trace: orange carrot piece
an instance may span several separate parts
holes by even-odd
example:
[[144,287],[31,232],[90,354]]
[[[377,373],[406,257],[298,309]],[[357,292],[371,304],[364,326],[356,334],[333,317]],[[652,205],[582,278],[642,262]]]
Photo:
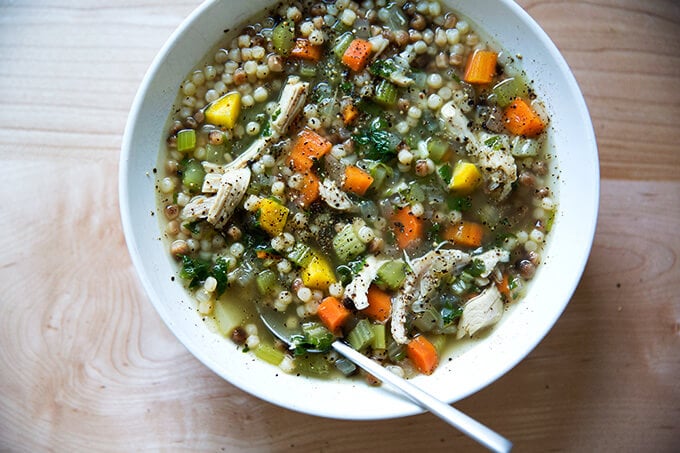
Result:
[[364,69],[369,59],[372,47],[371,43],[365,40],[357,38],[353,40],[345,51],[341,59],[342,63],[344,64],[354,71],[360,71]]
[[318,62],[320,59],[322,54],[322,50],[321,46],[312,45],[310,41],[302,38],[297,38],[295,43],[290,55],[294,58],[298,58],[315,62]]
[[345,177],[342,186],[343,190],[352,192],[360,196],[363,196],[373,182],[374,178],[369,174],[360,168],[355,166],[350,165],[345,168]]
[[502,279],[500,282],[496,282],[496,285],[500,293],[507,298],[510,298],[509,276],[506,272],[504,275],[503,273]]
[[382,290],[375,285],[371,285],[368,290],[367,295],[369,306],[361,311],[361,312],[374,321],[383,322],[390,318],[392,305],[390,294]]
[[467,63],[464,75],[464,81],[473,84],[487,84],[491,82],[496,72],[497,55],[494,51],[477,50],[470,55]]
[[545,126],[542,120],[530,106],[523,99],[517,98],[505,109],[504,116],[504,123],[506,128],[513,134],[529,137],[533,137],[539,134],[544,130]]
[[422,335],[420,335],[411,340],[406,346],[406,352],[407,356],[413,363],[420,372],[427,375],[431,374],[435,369],[438,363],[438,355],[434,346],[427,338]]
[[318,177],[310,169],[303,174],[301,186],[297,200],[300,205],[305,208],[308,207],[319,198],[320,194],[319,189],[320,182]]
[[452,241],[457,244],[470,247],[479,247],[482,243],[484,232],[484,226],[478,223],[467,221],[462,221],[455,224],[449,225],[444,229],[443,236],[444,239]]
[[347,103],[343,108],[341,113],[344,124],[347,125],[351,124],[359,115],[359,111],[357,107],[351,103]]
[[292,169],[302,172],[311,169],[314,163],[330,151],[332,147],[331,142],[315,132],[305,128],[298,136],[289,155],[289,164]]
[[332,332],[337,333],[351,315],[351,313],[338,298],[329,296],[324,298],[318,308],[317,314],[324,325]]
[[404,249],[413,243],[418,241],[422,238],[424,231],[424,223],[423,219],[413,214],[409,205],[396,211],[392,218],[392,222],[397,243],[400,248]]

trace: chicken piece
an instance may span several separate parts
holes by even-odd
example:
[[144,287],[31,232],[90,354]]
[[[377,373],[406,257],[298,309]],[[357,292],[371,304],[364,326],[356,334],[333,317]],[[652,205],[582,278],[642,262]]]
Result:
[[482,142],[471,155],[477,159],[477,163],[480,168],[485,180],[485,191],[499,202],[508,196],[512,189],[512,185],[517,179],[517,168],[513,157],[509,152],[499,149],[492,148]]
[[367,296],[368,290],[371,283],[376,278],[378,269],[384,264],[385,260],[379,260],[372,256],[368,256],[365,261],[364,267],[345,288],[344,295],[345,299],[349,299],[353,303],[357,310],[361,310],[367,308],[369,304]]
[[392,336],[398,344],[405,344],[409,341],[406,330],[406,321],[409,309],[415,312],[421,312],[426,309],[431,297],[439,286],[444,276],[458,271],[470,261],[470,254],[454,249],[439,249],[431,251],[410,263],[411,268],[407,273],[406,278],[399,294],[393,300],[391,328]]
[[207,197],[203,195],[199,195],[192,198],[188,204],[182,209],[180,216],[181,219],[189,221],[193,221],[197,219],[207,217],[209,211],[212,207],[214,203],[213,197]]
[[470,300],[464,305],[462,314],[459,321],[458,327],[457,338],[462,338],[466,335],[472,336],[483,329],[495,324],[501,319],[504,309],[501,294],[495,285],[491,285],[484,290],[481,294]]
[[479,147],[479,142],[477,136],[470,130],[469,125],[470,120],[466,116],[460,108],[456,105],[454,101],[449,101],[440,108],[440,117],[448,130],[455,140],[465,144],[469,144],[475,149]]
[[213,224],[216,228],[220,228],[224,226],[241,200],[247,189],[250,182],[251,174],[250,170],[246,168],[231,169],[222,175],[219,188],[214,198],[214,202],[207,215],[207,221]]
[[346,211],[351,210],[354,206],[346,193],[341,190],[333,180],[326,178],[319,186],[319,196],[332,208],[342,211]]
[[452,101],[448,101],[440,110],[440,117],[455,140],[466,145],[467,152],[476,162],[481,171],[484,178],[486,192],[499,201],[507,197],[512,189],[512,185],[517,179],[517,168],[513,157],[507,150],[499,149],[486,145],[469,129],[469,120],[458,106]]
[[506,250],[499,248],[494,248],[489,250],[478,255],[472,257],[472,260],[481,260],[485,267],[485,269],[480,275],[480,277],[485,278],[489,276],[499,262],[508,262],[510,257],[510,253]]
[[211,194],[216,193],[219,189],[223,173],[206,173],[203,183],[201,191],[205,194]]

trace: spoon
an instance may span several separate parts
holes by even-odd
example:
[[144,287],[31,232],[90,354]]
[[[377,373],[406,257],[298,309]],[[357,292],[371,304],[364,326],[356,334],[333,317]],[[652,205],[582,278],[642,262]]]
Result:
[[[331,346],[334,350],[378,379],[391,385],[416,404],[432,413],[489,449],[496,452],[509,452],[512,447],[512,442],[455,408],[424,391],[365,356],[345,343],[336,339]],[[259,303],[256,304],[260,317],[267,328],[279,339],[290,346],[292,342],[291,337],[296,333],[286,326],[284,313],[276,311],[273,307]],[[312,353],[321,351],[308,350]]]

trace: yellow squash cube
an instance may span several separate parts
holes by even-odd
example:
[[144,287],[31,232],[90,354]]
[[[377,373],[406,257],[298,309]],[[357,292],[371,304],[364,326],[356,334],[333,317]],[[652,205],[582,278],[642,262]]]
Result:
[[481,181],[482,180],[482,176],[479,170],[475,164],[463,161],[459,161],[454,167],[452,179],[449,184],[449,188],[454,191],[463,195],[468,194],[475,190]]
[[332,284],[336,282],[334,272],[328,261],[318,253],[314,252],[308,265],[302,269],[301,276],[304,285],[309,288],[326,290]]
[[260,200],[258,204],[259,214],[259,221],[260,227],[272,236],[277,236],[282,233],[287,221],[289,209],[273,199],[266,198]]
[[206,122],[214,125],[231,129],[235,126],[237,120],[240,113],[241,105],[241,94],[238,92],[231,92],[224,95],[209,105],[204,112]]

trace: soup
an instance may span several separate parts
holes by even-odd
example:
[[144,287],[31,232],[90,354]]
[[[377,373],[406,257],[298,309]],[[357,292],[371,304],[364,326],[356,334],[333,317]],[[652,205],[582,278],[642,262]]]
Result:
[[[178,262],[178,274],[195,298],[197,312],[240,347],[292,374],[358,374],[357,367],[328,350],[337,337],[403,376],[433,373],[446,346],[490,332],[511,303],[517,302],[540,263],[542,248],[557,206],[548,184],[549,157],[545,150],[547,114],[514,60],[462,18],[435,2],[337,2],[279,3],[218,45],[180,86],[176,109],[171,112],[158,186],[169,252]],[[286,325],[298,332],[291,348],[273,339],[257,320],[255,304],[266,305],[279,312]]]

